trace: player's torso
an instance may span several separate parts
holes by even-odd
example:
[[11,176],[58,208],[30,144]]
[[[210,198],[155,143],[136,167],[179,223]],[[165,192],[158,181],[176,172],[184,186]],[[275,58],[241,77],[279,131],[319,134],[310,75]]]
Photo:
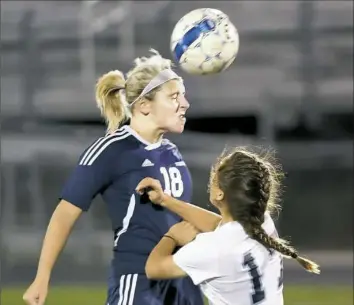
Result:
[[[163,143],[160,147],[150,150],[140,149],[131,152],[130,157],[133,161],[133,165],[131,169],[121,176],[116,182],[120,195],[125,199],[117,203],[121,211],[128,210],[134,200],[134,210],[130,222],[132,230],[138,227],[143,227],[155,234],[157,242],[163,234],[173,225],[180,220],[180,217],[159,206],[153,204],[144,197],[139,195],[135,192],[135,188],[142,179],[149,177],[159,180],[165,192],[174,197],[186,201],[191,201],[192,191],[192,182],[190,173],[177,148],[173,145]],[[117,215],[114,224],[114,228],[117,229],[122,225],[122,212],[121,215]]]
[[218,242],[220,255],[218,261],[213,263],[219,264],[220,276],[214,280],[201,284],[201,289],[210,301],[210,305],[251,305],[255,304],[260,305],[283,305],[283,284],[282,277],[283,267],[282,258],[280,254],[274,251],[270,251],[254,240],[249,238],[245,233],[237,229],[233,230],[230,224],[229,228],[225,228],[223,232],[213,235],[211,239],[212,244]]
[[116,158],[124,158],[123,171],[103,193],[103,198],[106,203],[115,233],[114,240],[115,269],[126,270],[130,273],[136,273],[143,272],[146,259],[153,248],[170,227],[181,220],[178,216],[159,206],[153,205],[135,192],[136,185],[145,177],[151,177],[159,180],[166,193],[185,201],[191,201],[192,191],[192,183],[189,171],[176,146],[166,140],[159,145],[144,145],[135,139],[127,139],[127,148],[125,154]]
[[235,283],[235,290],[223,295],[227,296],[229,301],[238,299],[237,303],[232,302],[228,304],[243,305],[251,305],[255,304],[262,305],[283,305],[283,288],[282,269],[283,267],[281,255],[276,252],[271,252],[258,243],[252,240],[249,246],[245,248],[243,252],[238,254],[237,264],[239,268],[235,268],[234,272],[230,275],[229,279]]
[[[203,304],[199,288],[194,286],[190,278],[159,281],[151,281],[145,278],[145,263],[151,251],[170,227],[181,220],[178,216],[159,206],[153,205],[135,192],[136,185],[145,177],[151,177],[159,180],[165,192],[184,201],[191,201],[192,191],[192,183],[189,171],[176,146],[164,140],[160,145],[144,145],[132,137],[126,138],[127,146],[122,155],[117,157],[125,162],[119,162],[122,171],[112,184],[102,194],[104,200],[107,204],[114,231],[114,256],[112,261],[110,285],[113,290],[121,289],[121,279],[138,276],[140,280],[136,283],[136,296],[138,304],[154,304],[151,300],[158,300],[156,304],[184,304],[199,305]],[[138,295],[145,300],[140,300]]]

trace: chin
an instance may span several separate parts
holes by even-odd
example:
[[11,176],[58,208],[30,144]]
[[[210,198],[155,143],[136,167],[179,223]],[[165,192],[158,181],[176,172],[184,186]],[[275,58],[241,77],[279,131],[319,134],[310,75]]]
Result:
[[182,126],[174,126],[170,128],[168,128],[168,132],[171,133],[179,134],[183,133],[184,129],[184,125]]

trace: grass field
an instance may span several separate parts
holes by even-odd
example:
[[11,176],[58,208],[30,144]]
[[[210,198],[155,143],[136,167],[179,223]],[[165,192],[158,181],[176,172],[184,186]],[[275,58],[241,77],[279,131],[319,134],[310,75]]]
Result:
[[[285,305],[353,305],[353,288],[349,287],[313,286],[315,287],[291,286],[285,286]],[[104,305],[105,297],[105,288],[94,287],[90,286],[86,288],[74,286],[76,287],[53,287],[50,291],[46,305]],[[0,305],[23,305],[22,298],[23,288],[7,288],[2,288]]]

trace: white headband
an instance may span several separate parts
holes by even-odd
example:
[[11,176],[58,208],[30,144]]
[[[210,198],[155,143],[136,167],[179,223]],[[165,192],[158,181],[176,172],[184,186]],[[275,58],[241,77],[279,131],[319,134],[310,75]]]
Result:
[[176,79],[183,81],[181,77],[180,77],[173,71],[169,69],[164,69],[166,70],[161,71],[158,75],[153,78],[143,90],[141,94],[128,106],[131,107],[142,97],[157,87],[171,80]]

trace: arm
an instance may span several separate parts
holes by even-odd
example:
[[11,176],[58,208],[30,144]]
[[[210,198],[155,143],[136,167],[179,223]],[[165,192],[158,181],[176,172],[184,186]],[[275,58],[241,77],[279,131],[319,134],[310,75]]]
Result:
[[211,212],[207,210],[183,201],[174,198],[166,194],[163,198],[161,205],[171,211],[178,215],[186,221],[190,223],[202,232],[207,232],[214,231],[218,225],[221,220],[221,216],[215,213]]
[[106,159],[99,159],[90,166],[84,166],[79,164],[72,173],[65,185],[60,196],[61,200],[53,214],[48,226],[41,253],[37,274],[41,277],[49,279],[51,271],[57,259],[67,240],[76,221],[83,211],[87,211],[90,207],[92,200],[109,181],[109,172],[105,169],[110,168],[105,165]]
[[[197,230],[190,224],[186,222],[180,222],[173,226],[169,231],[161,240],[151,253],[146,263],[145,270],[147,277],[151,279],[169,279],[189,276],[193,281],[196,286],[207,279],[218,277],[219,273],[218,263],[220,259],[218,248],[214,246],[213,241],[209,235],[214,233],[198,234]],[[177,253],[172,254],[176,246],[183,246]]]
[[82,210],[66,201],[62,200],[57,207],[54,212],[49,223],[43,244],[38,266],[36,278],[40,281],[48,283],[50,278],[51,272],[56,261],[66,242],[75,223],[81,214]]
[[111,170],[112,166],[110,165],[111,157],[115,152],[111,147],[105,149],[102,153],[94,155],[95,159],[87,159],[93,161],[87,164],[83,162],[88,151],[95,152],[95,146],[83,153],[77,165],[66,182],[60,196],[61,200],[54,212],[49,223],[43,243],[40,259],[38,265],[36,281],[39,278],[49,281],[50,275],[56,261],[68,238],[75,223],[83,211],[87,211],[90,207],[92,201],[111,180]]
[[177,246],[175,239],[168,237],[164,236],[151,252],[146,263],[145,267],[145,271],[147,278],[152,279],[166,279],[177,278],[187,276],[185,272],[174,263],[172,254]]
[[[96,146],[88,149],[82,156],[79,162],[66,183],[63,189],[60,197],[61,201],[52,215],[44,240],[38,265],[37,274],[33,282],[26,291],[23,297],[24,301],[29,305],[44,305],[48,289],[48,285],[53,267],[68,238],[75,223],[83,211],[88,210],[94,197],[111,182],[111,167],[109,155],[114,155],[117,150],[97,150],[102,146]],[[87,157],[89,152],[92,152],[92,157]],[[87,163],[82,161],[87,160]],[[100,142],[95,143],[104,144]]]
[[173,225],[168,232],[160,241],[157,245],[152,251],[149,256],[145,266],[145,272],[148,278],[153,279],[166,279],[177,278],[187,276],[187,273],[176,264],[172,254],[177,246],[181,246],[185,245],[195,239],[198,233],[199,233],[197,229],[190,224],[184,221]]
[[147,193],[151,202],[155,204],[160,205],[168,209],[178,215],[186,221],[193,225],[195,227],[201,232],[207,232],[215,230],[215,229],[221,220],[221,216],[217,214],[204,209],[182,201],[174,198],[164,193],[161,185],[159,181],[155,179],[151,178],[144,178],[138,185],[136,188],[136,191],[141,194]]
[[48,288],[52,270],[58,257],[64,246],[75,223],[83,211],[66,201],[62,200],[57,207],[53,214],[47,229],[46,235],[44,239],[35,279],[23,295],[23,299],[27,305],[44,305],[46,297],[48,292]]

